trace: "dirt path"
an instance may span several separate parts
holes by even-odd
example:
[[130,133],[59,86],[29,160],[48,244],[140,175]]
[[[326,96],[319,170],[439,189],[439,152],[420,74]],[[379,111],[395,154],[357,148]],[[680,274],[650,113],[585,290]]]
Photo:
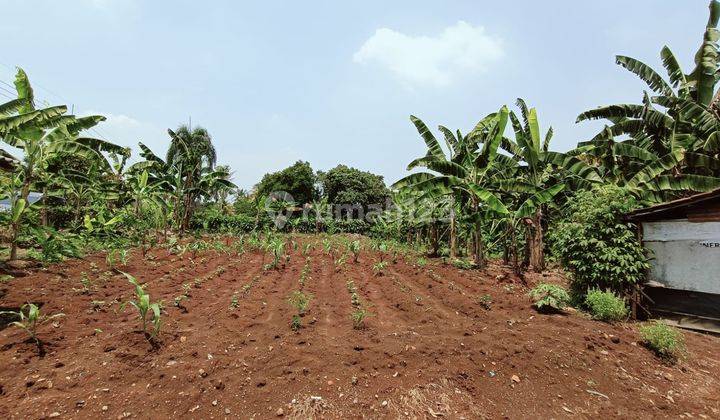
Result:
[[[338,270],[332,257],[317,249],[309,252],[311,271],[304,290],[314,297],[297,333],[289,328],[294,309],[286,302],[290,293],[300,288],[299,280],[306,258],[299,249],[290,251],[290,261],[284,268],[265,270],[261,267],[271,259],[256,250],[239,255],[211,250],[179,256],[153,249],[153,259],[143,260],[136,251],[124,269],[145,282],[153,300],[164,301],[164,324],[159,346],[152,346],[141,334],[136,312],[122,306],[134,293],[124,276],[107,269],[104,254],[39,270],[0,285],[0,307],[17,307],[27,301],[42,303],[44,313],[63,312],[66,316],[39,328],[39,336],[45,341],[46,355],[39,358],[35,346],[17,328],[0,329],[0,418],[147,418],[151,412],[155,417],[214,418],[276,418],[280,408],[284,417],[309,418],[496,418],[561,417],[720,418],[720,338],[685,332],[690,356],[676,366],[663,365],[639,343],[635,324],[610,325],[589,320],[583,314],[540,315],[531,308],[526,289],[507,268],[494,264],[484,271],[462,271],[432,260],[420,268],[412,258],[388,265],[381,276],[372,269],[380,255],[364,250],[356,264],[351,257]],[[346,282],[351,279],[372,314],[363,330],[354,330],[350,318],[352,308]],[[173,305],[174,298],[184,292],[182,284],[190,284],[190,298],[179,308]],[[88,291],[81,290],[82,273],[92,281]],[[487,295],[489,309],[480,305],[480,298]]]

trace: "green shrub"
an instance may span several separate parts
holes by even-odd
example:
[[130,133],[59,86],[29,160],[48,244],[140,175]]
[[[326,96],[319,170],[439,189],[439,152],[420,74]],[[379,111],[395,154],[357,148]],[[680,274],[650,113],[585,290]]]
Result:
[[553,253],[573,276],[572,291],[582,297],[591,289],[610,289],[619,291],[644,280],[645,273],[649,266],[643,249],[636,237],[634,226],[621,220],[624,214],[637,207],[636,201],[625,189],[614,185],[603,185],[588,191],[580,191],[568,200],[563,216],[560,221],[549,229],[549,242]]
[[651,350],[658,356],[667,361],[674,362],[679,358],[684,355],[686,350],[684,341],[684,337],[678,329],[667,325],[658,321],[640,327],[640,334],[644,345]]
[[534,302],[534,306],[540,311],[546,312],[561,311],[569,305],[570,297],[566,290],[560,286],[551,284],[542,283],[531,290],[529,294]]
[[589,291],[585,299],[585,304],[594,319],[609,322],[619,321],[625,319],[628,314],[628,310],[625,301],[613,293],[609,291],[604,292],[599,290],[594,289]]

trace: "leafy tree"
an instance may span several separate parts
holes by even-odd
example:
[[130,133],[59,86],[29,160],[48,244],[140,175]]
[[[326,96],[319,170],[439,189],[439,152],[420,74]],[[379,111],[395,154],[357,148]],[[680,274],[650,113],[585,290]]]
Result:
[[300,205],[313,202],[318,197],[317,182],[317,178],[313,170],[308,162],[298,161],[291,166],[280,171],[266,174],[256,186],[256,194],[263,196],[267,196],[274,192],[279,192],[283,191],[288,193],[293,197],[294,201]]
[[365,213],[371,205],[384,205],[389,196],[389,191],[386,186],[382,176],[340,164],[326,172],[319,172],[318,175],[324,196],[330,204],[336,204],[354,206],[361,206]]
[[623,221],[622,216],[637,206],[637,202],[626,189],[609,184],[577,192],[567,203],[564,210],[564,217],[554,225],[551,231],[553,250],[563,264],[572,274],[572,288],[576,295],[583,296],[590,289],[610,289],[622,292],[629,287],[644,280],[646,271],[649,267],[643,248],[638,242],[633,225]]

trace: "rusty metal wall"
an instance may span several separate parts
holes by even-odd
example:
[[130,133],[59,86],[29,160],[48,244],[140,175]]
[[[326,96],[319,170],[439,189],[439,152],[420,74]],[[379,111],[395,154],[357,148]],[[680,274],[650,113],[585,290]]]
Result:
[[643,222],[643,242],[646,248],[651,251],[651,261],[650,280],[674,289],[696,291],[708,293],[720,294],[720,222],[709,222],[695,223],[684,220],[671,220],[673,221]]

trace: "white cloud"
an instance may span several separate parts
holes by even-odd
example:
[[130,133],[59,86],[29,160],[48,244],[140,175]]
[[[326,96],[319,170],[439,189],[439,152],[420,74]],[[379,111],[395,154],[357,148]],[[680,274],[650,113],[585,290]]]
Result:
[[461,20],[456,25],[445,28],[438,36],[411,36],[386,28],[380,28],[362,46],[353,56],[353,62],[364,64],[373,64],[390,69],[401,81],[410,85],[424,85],[445,86],[451,84],[457,77],[470,72],[482,72],[487,70],[488,66],[503,57],[502,41],[498,38],[487,34],[483,26],[473,26]]
[[107,119],[86,133],[91,136],[100,137],[123,146],[131,147],[133,151],[133,160],[138,159],[139,148],[138,147],[138,142],[142,142],[149,147],[157,154],[161,156],[165,153],[169,140],[166,129],[151,123],[141,121],[124,114],[115,114],[92,110],[88,110],[79,113],[80,116],[95,115],[102,115]]

